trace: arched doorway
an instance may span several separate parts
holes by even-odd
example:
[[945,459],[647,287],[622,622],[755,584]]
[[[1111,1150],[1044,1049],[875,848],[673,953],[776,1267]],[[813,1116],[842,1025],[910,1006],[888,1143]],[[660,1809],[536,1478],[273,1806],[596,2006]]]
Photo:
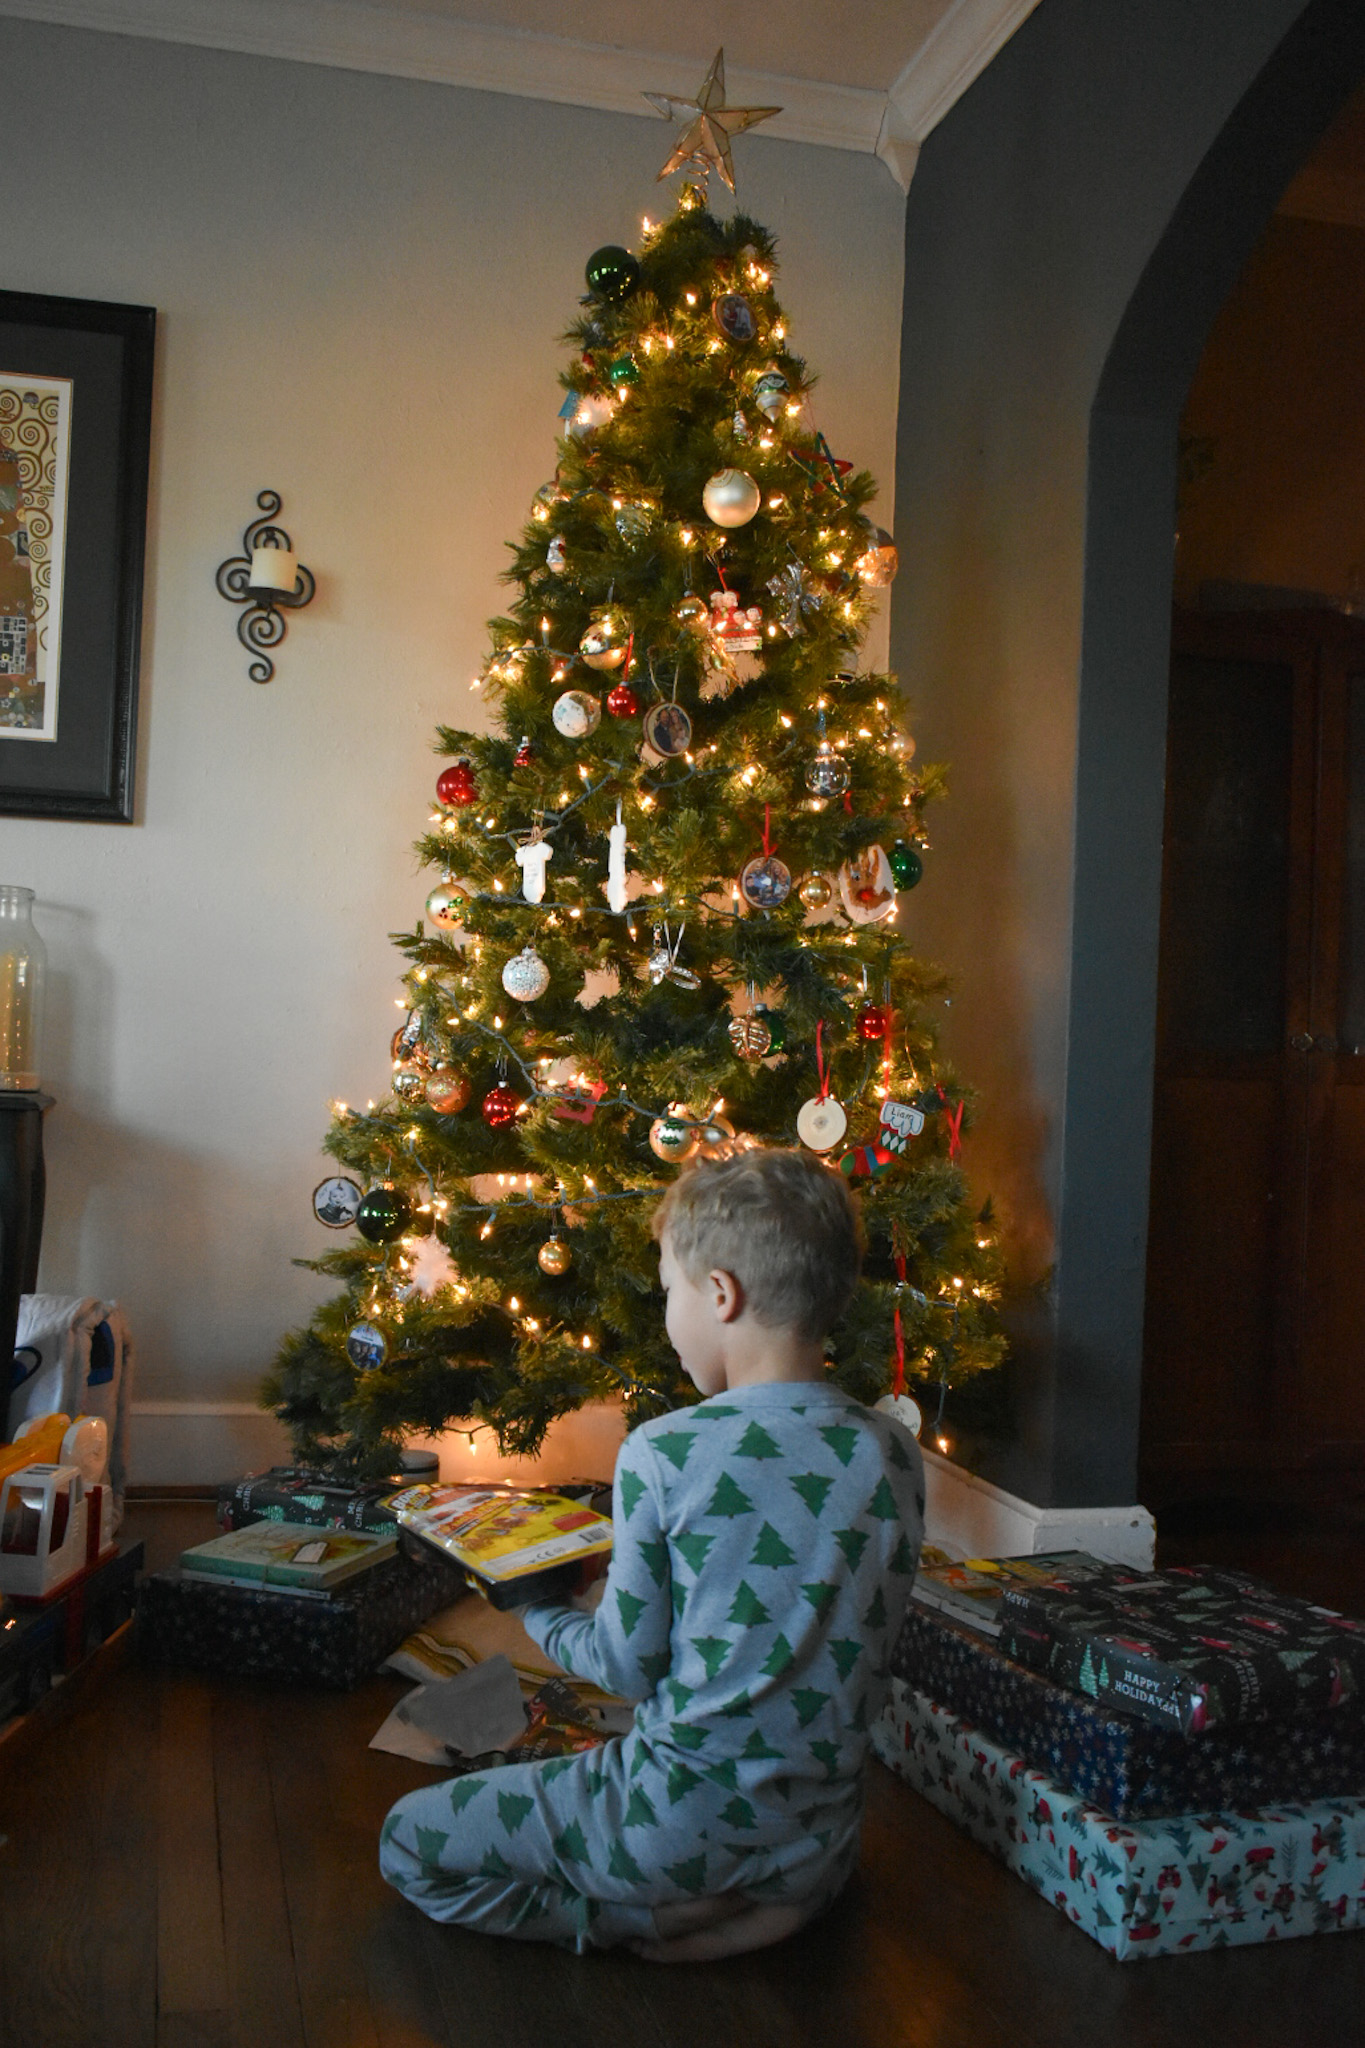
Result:
[[1365,611],[1365,399],[1358,338],[1365,329],[1365,86],[1354,93],[1284,197],[1216,319],[1186,400],[1167,749],[1166,813],[1142,1421],[1142,1490],[1149,1501],[1353,1496],[1365,1482]]
[[1352,0],[1312,0],[1223,129],[1197,172],[1143,273],[1110,349],[1092,412],[1087,496],[1086,569],[1077,750],[1072,959],[1062,1171],[1064,1195],[1055,1276],[1056,1364],[1054,1399],[1069,1421],[1055,1476],[1055,1498],[1076,1502],[1134,1499],[1137,1489],[1161,879],[1174,516],[1179,418],[1191,378],[1216,314],[1292,178],[1365,73],[1365,12]]

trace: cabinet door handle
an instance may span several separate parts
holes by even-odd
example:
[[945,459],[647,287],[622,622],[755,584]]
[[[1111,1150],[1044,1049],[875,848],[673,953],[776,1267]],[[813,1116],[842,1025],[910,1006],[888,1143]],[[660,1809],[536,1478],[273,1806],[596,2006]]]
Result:
[[1291,1036],[1289,1043],[1291,1049],[1297,1052],[1306,1053],[1312,1051],[1314,1042],[1310,1033],[1300,1032]]

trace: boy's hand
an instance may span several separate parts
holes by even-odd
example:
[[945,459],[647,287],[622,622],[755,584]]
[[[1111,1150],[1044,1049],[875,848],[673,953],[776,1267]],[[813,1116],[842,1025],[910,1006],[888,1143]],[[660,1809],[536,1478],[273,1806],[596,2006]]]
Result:
[[586,1614],[595,1613],[601,1603],[607,1589],[607,1579],[605,1573],[595,1579],[586,1589],[573,1596],[570,1604],[577,1610]]

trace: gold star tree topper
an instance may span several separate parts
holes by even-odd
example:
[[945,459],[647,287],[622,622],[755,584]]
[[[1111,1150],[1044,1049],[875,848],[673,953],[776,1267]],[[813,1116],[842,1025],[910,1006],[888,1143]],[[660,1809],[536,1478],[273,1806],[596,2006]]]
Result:
[[713,169],[722,177],[732,193],[736,192],[730,138],[783,111],[780,107],[727,107],[723,50],[718,50],[695,99],[647,92],[643,96],[668,119],[688,114],[697,117],[690,121],[657,177],[661,180],[682,168],[696,168],[704,177]]

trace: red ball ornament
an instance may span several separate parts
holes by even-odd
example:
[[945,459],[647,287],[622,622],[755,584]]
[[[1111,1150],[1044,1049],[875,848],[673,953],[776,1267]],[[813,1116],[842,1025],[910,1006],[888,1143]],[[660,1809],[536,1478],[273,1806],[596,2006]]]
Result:
[[623,682],[614,686],[605,699],[607,713],[616,718],[627,718],[637,716],[640,710],[639,700],[633,689],[627,684]]
[[863,1004],[856,1016],[855,1029],[859,1038],[866,1042],[878,1042],[886,1038],[889,1022],[888,1012],[883,1005],[868,1002]]
[[467,760],[460,760],[453,763],[440,773],[436,786],[438,800],[444,804],[457,807],[469,807],[478,801],[478,794],[472,764]]
[[482,1113],[486,1122],[493,1128],[505,1127],[515,1119],[520,1105],[518,1096],[506,1084],[499,1083],[492,1088],[483,1100]]

